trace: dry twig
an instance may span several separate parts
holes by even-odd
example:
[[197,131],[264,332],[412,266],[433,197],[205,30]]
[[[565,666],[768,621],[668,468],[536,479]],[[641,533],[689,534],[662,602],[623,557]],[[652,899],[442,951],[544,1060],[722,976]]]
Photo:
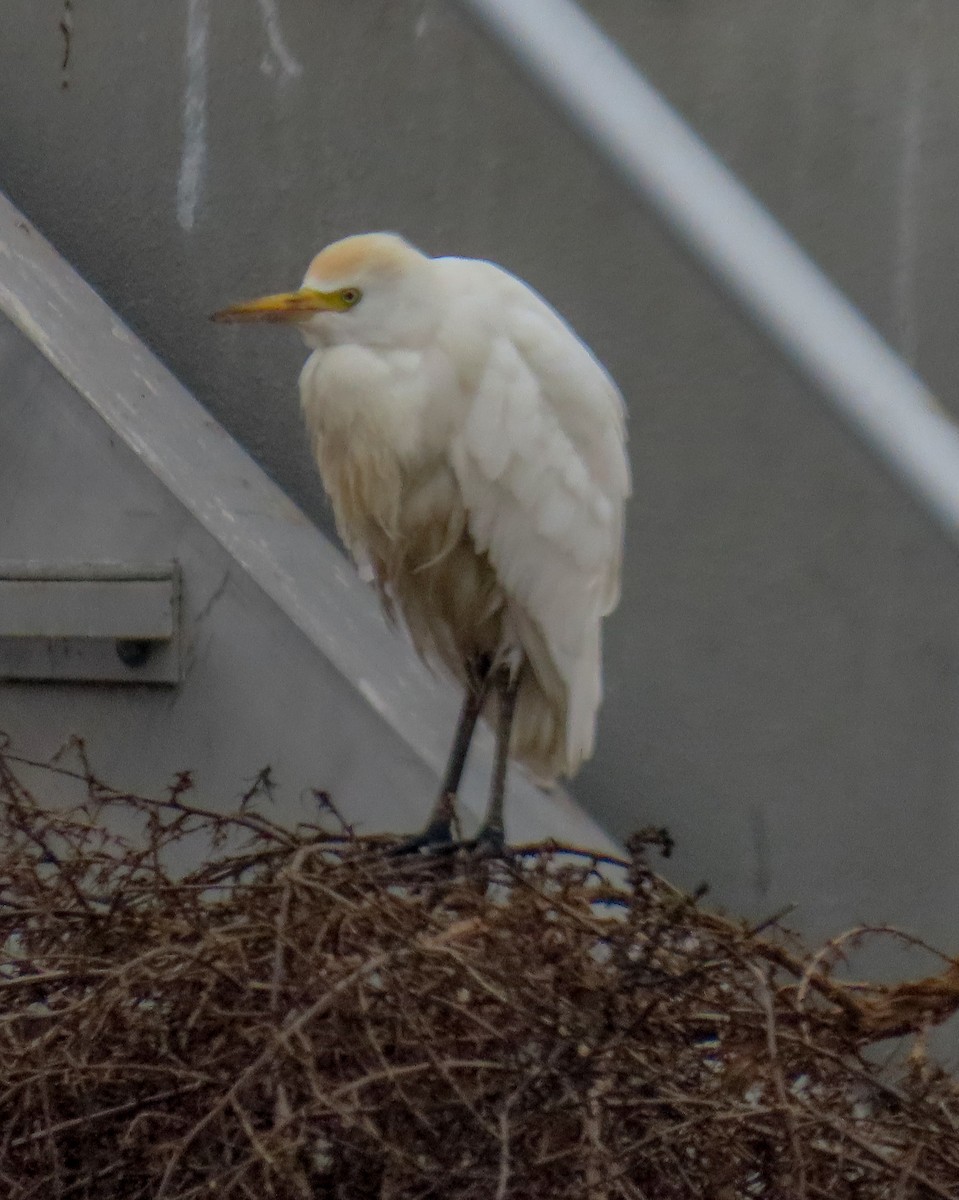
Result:
[[[383,855],[384,839],[358,837],[341,824],[290,831],[256,809],[256,794],[273,786],[265,773],[230,816],[193,800],[186,773],[159,799],[126,795],[99,782],[77,743],[74,768],[62,757],[47,768],[82,785],[86,801],[67,813],[44,810],[24,785],[23,762],[0,744],[0,1186],[9,1200],[170,1200],[311,1197],[461,1200],[560,1200],[587,1195],[661,1200],[959,1198],[959,1089],[924,1060],[880,1071],[864,1050],[890,1033],[917,1033],[959,1008],[959,967],[948,958],[942,974],[893,987],[842,982],[832,968],[849,939],[889,933],[856,931],[811,956],[772,919],[756,929],[710,912],[653,874],[646,855],[661,834],[636,839],[625,862],[568,847],[524,847],[507,861],[397,859]],[[167,866],[173,845],[191,836],[213,848],[202,866],[180,879]],[[122,839],[107,832],[119,815],[140,833]]]

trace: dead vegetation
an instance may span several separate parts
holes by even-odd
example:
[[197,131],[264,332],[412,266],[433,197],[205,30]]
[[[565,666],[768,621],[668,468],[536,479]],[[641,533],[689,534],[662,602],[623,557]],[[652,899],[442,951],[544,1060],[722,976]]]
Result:
[[[959,1197],[959,1090],[921,1055],[921,1030],[959,1009],[959,968],[948,959],[940,976],[896,987],[848,984],[833,976],[845,940],[810,955],[773,922],[759,931],[711,913],[655,876],[646,859],[654,838],[639,836],[622,864],[550,846],[523,847],[506,862],[388,857],[383,840],[355,837],[324,804],[317,826],[290,831],[273,822],[263,798],[251,793],[235,814],[223,816],[194,801],[186,775],[157,800],[118,793],[95,779],[77,742],[72,758],[46,767],[82,779],[85,803],[67,812],[46,810],[24,785],[25,761],[6,750],[0,761],[0,1189],[9,1200],[77,1198],[158,1200],[381,1197],[504,1200],[843,1197]],[[865,1050],[889,1034],[914,1034],[916,1050],[896,1068],[876,1068]],[[198,835],[211,843],[203,867],[177,878],[167,866],[171,845]],[[107,833],[118,813],[137,836]]]

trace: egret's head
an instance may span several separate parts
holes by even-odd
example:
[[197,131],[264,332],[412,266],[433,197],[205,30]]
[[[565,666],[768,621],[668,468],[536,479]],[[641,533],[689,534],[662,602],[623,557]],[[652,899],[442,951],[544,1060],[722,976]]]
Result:
[[296,324],[308,345],[316,347],[348,342],[364,345],[407,346],[414,344],[433,326],[437,303],[429,272],[431,260],[395,234],[377,233],[352,236],[329,245],[312,260],[299,291],[266,296],[216,312],[212,320],[223,322],[279,322]]

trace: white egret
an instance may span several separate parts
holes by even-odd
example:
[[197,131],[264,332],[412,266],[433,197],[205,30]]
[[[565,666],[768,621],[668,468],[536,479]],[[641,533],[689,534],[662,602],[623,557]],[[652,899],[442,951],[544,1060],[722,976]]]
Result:
[[601,623],[619,599],[624,503],[630,489],[622,397],[604,369],[559,315],[526,284],[490,262],[452,257],[429,258],[395,234],[377,233],[347,237],[315,256],[299,290],[235,305],[215,314],[214,320],[287,322],[296,326],[312,351],[300,375],[301,403],[316,459],[342,538],[361,567],[371,570],[387,614],[400,613],[421,656],[444,664],[466,689],[463,707],[441,791],[425,831],[405,844],[410,850],[450,841],[455,799],[477,718],[487,714],[496,731],[497,747],[487,815],[477,841],[494,849],[503,843],[503,802],[508,756],[524,763],[544,782],[571,775],[591,753],[601,692]]

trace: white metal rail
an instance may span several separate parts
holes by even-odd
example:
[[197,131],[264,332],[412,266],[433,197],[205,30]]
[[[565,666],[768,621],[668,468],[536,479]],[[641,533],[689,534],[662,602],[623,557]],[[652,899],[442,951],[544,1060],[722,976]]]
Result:
[[621,52],[573,0],[459,0],[462,4],[512,55],[592,146],[648,205],[805,378],[827,400],[959,545],[959,429],[941,408],[927,387]]

